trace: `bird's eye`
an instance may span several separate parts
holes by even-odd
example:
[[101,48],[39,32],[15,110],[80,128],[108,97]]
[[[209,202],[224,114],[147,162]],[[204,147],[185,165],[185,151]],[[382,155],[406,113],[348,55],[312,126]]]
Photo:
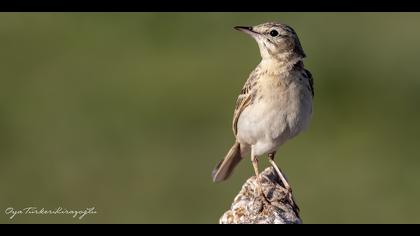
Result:
[[269,34],[273,37],[279,36],[278,35],[278,31],[274,30],[272,30],[272,32],[271,30]]

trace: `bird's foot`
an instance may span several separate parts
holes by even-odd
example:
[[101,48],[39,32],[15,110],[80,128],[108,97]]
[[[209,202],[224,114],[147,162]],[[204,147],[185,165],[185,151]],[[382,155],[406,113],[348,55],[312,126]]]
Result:
[[260,198],[262,200],[263,204],[268,205],[272,204],[269,202],[271,201],[269,201],[264,193],[261,182],[260,176],[255,177],[257,178],[257,183],[256,190],[257,198]]

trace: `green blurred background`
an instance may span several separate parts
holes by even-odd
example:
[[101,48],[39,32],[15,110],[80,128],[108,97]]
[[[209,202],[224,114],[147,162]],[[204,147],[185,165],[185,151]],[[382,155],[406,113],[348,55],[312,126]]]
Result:
[[[212,168],[223,157],[234,141],[231,124],[235,100],[248,75],[260,60],[256,42],[231,28],[236,25],[252,25],[274,20],[290,24],[297,32],[307,55],[305,63],[314,76],[316,90],[313,119],[309,130],[283,146],[278,153],[277,162],[287,174],[300,207],[303,223],[420,223],[420,174],[419,135],[420,129],[420,40],[420,13],[0,13],[0,223],[216,223],[253,170],[248,158],[241,163],[230,180],[219,184],[212,183],[210,175]],[[69,216],[18,216],[12,221],[3,212],[8,207],[19,209],[30,206],[52,209],[60,206],[69,209],[82,209],[94,206],[98,213],[80,221]],[[260,167],[268,166],[267,160]]]

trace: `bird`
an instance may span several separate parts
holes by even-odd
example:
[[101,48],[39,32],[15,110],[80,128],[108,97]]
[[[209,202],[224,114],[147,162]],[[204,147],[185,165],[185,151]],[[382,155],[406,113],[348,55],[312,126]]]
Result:
[[262,60],[250,74],[237,98],[234,112],[232,126],[235,142],[222,160],[220,160],[212,172],[213,182],[219,182],[227,179],[241,160],[250,153],[251,160],[258,184],[257,191],[262,192],[261,180],[259,176],[258,161],[262,156],[267,155],[270,163],[273,167],[281,180],[286,190],[291,191],[290,185],[274,161],[275,156],[280,146],[308,128],[312,115],[312,108],[314,93],[314,82],[311,72],[304,67],[303,61],[306,56],[297,34],[293,28],[283,23],[275,22],[268,22],[253,26],[235,26],[234,29],[245,33],[253,38],[257,43]]

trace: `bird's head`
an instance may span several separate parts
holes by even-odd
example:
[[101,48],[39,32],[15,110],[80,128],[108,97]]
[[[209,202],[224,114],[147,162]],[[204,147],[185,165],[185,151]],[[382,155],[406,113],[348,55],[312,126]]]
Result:
[[255,39],[258,44],[262,58],[265,59],[273,59],[282,60],[287,57],[291,57],[304,58],[305,54],[295,31],[289,26],[281,23],[273,22],[269,22],[254,26],[237,26],[233,28],[243,32],[251,36]]

